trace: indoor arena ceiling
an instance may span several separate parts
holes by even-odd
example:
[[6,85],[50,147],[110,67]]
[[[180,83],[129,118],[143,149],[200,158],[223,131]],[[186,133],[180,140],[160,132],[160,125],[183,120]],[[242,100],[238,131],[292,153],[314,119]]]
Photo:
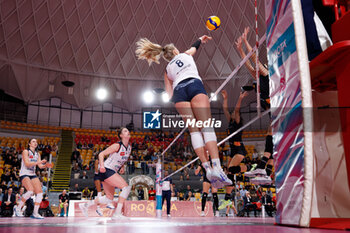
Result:
[[[1,0],[0,5],[0,89],[11,95],[29,102],[57,97],[82,109],[101,103],[94,96],[94,91],[97,87],[106,86],[109,91],[109,103],[131,111],[138,111],[143,105],[140,95],[145,89],[163,88],[163,76],[166,64],[163,60],[160,65],[148,66],[147,62],[135,59],[135,42],[143,36],[162,45],[172,42],[182,51],[186,50],[200,35],[209,34],[214,38],[208,44],[202,45],[195,57],[199,71],[208,92],[215,91],[241,60],[234,46],[234,42],[246,26],[250,26],[252,30],[248,38],[252,45],[255,39],[254,26],[254,0],[244,1],[238,0],[79,0]],[[238,82],[233,82],[226,88],[235,98],[238,96],[239,86],[245,84],[249,79],[247,71],[243,69],[238,75]],[[219,30],[210,33],[205,27],[205,19],[211,15],[218,15],[222,23]],[[258,9],[259,38],[265,32],[264,1],[258,0]],[[73,93],[68,94],[68,89],[60,83],[65,80],[74,81]],[[261,59],[266,63],[266,49],[260,49]]]

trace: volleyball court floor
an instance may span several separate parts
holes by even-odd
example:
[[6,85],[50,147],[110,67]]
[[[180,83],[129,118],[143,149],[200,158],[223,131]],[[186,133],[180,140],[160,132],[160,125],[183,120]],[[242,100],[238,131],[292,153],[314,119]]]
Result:
[[154,233],[158,232],[167,233],[224,233],[228,232],[233,233],[237,232],[242,233],[279,233],[283,232],[290,233],[325,233],[342,232],[338,230],[333,230],[309,228],[300,228],[274,225],[275,218],[252,218],[203,217],[187,218],[179,217],[156,219],[158,218],[144,218],[136,217],[114,220],[109,218],[93,217],[69,217],[65,218],[61,217],[53,217],[40,220],[25,218],[0,218],[0,232],[13,233],[57,233],[61,232],[84,233],[106,233],[111,232],[136,233]]

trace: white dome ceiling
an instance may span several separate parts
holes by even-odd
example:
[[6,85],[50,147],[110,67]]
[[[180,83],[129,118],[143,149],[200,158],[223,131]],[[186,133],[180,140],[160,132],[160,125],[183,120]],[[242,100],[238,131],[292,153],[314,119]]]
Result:
[[[100,86],[106,86],[110,93],[108,101],[114,105],[132,111],[138,111],[142,107],[141,94],[145,88],[156,88],[163,87],[163,76],[166,62],[150,66],[144,61],[137,60],[135,54],[135,42],[143,36],[159,44],[173,43],[182,51],[186,50],[200,35],[209,34],[214,38],[208,44],[202,45],[195,57],[199,71],[209,92],[216,89],[241,60],[234,46],[234,42],[246,26],[254,27],[254,1],[222,0],[87,0],[80,1],[66,0],[8,0],[0,2],[0,88],[9,94],[29,102],[55,97],[59,97],[65,102],[75,105],[82,109],[100,103],[94,96],[95,89]],[[205,19],[211,15],[218,15],[222,23],[219,30],[210,33],[205,27]],[[259,17],[258,16],[260,38],[265,31],[264,14],[264,1],[258,1]],[[68,89],[60,83],[66,79],[75,82],[73,94],[68,95]],[[229,94],[243,84],[232,82],[228,88]],[[266,50],[260,48],[261,58],[265,62]],[[249,78],[247,71],[241,73],[246,83]],[[252,45],[254,41],[255,34],[251,32],[249,38]],[[49,92],[49,83],[54,86],[53,92]],[[121,98],[116,98],[117,92],[121,92]]]

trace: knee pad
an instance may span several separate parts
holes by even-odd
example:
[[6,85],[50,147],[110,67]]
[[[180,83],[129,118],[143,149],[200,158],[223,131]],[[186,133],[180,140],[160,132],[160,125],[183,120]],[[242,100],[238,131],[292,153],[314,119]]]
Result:
[[202,200],[206,200],[208,195],[208,193],[204,192],[202,196]]
[[227,177],[232,181],[232,185],[228,185],[230,186],[234,186],[235,180],[234,179],[234,175],[232,174],[227,174]]
[[131,190],[131,186],[127,186],[123,188],[121,194],[120,192],[120,197],[122,197],[126,199],[127,199]]
[[192,146],[194,150],[205,146],[202,135],[200,132],[192,132],[190,133],[191,137]]
[[206,127],[201,130],[204,138],[204,142],[207,143],[211,141],[213,141],[217,142],[217,139],[214,128],[210,127]]
[[218,199],[218,197],[217,193],[213,193],[212,196],[213,194],[213,198],[214,200]]
[[33,191],[27,191],[26,193],[22,195],[22,197],[25,201],[24,202],[30,198],[33,194]]
[[43,193],[38,193],[37,195],[36,193],[35,202],[36,203],[41,203],[41,202],[43,198]]
[[229,169],[229,173],[230,171],[232,174],[236,174],[241,172],[241,170],[240,166],[231,166],[233,167],[229,167],[228,171]]
[[273,152],[273,140],[272,135],[268,135],[267,137],[266,135],[265,148],[265,152],[267,152],[271,154],[272,156]]

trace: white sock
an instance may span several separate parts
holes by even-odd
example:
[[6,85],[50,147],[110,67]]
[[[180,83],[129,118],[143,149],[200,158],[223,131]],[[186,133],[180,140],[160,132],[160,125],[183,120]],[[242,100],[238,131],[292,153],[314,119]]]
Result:
[[123,207],[123,204],[122,203],[118,203],[116,213],[118,215],[120,215]]
[[38,205],[35,203],[33,214],[34,215],[38,215],[38,212],[40,205]]
[[221,166],[220,159],[218,158],[214,159],[212,159],[212,162],[213,168],[221,168]]
[[211,168],[211,167],[209,162],[206,162],[202,163],[202,164],[206,171],[207,170]]
[[102,196],[102,192],[98,192],[97,194],[97,198],[103,197]]

